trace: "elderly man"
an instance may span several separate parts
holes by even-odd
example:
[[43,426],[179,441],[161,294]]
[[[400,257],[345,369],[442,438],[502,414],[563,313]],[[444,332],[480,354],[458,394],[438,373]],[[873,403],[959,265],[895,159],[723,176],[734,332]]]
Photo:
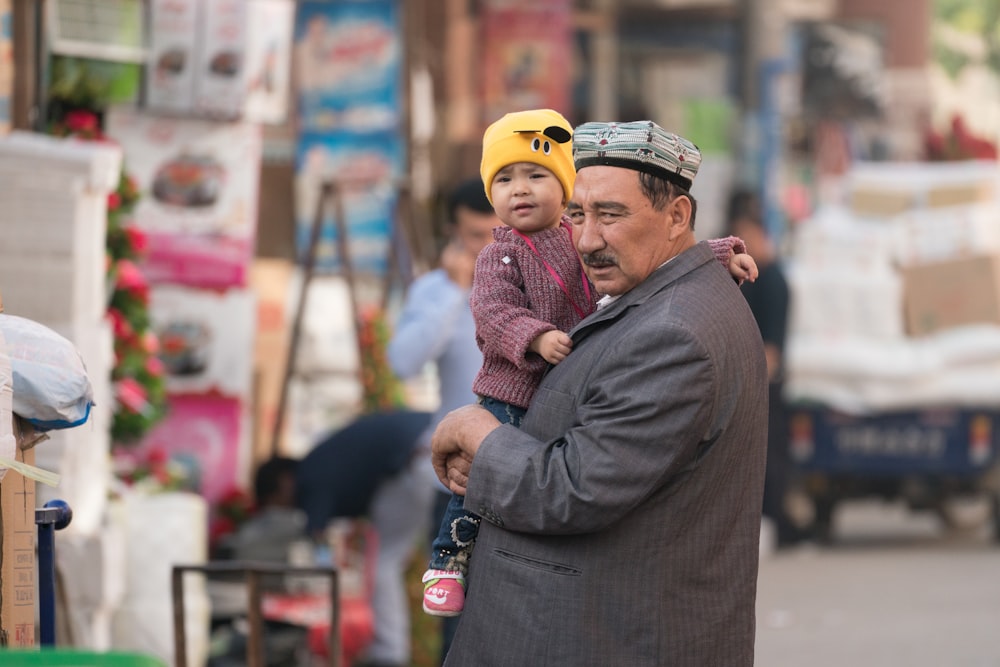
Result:
[[629,123],[587,123],[574,132],[574,158],[578,173],[568,212],[574,223],[574,241],[601,300],[600,309],[572,329],[572,354],[547,373],[520,428],[499,424],[486,410],[473,405],[451,412],[439,425],[431,442],[436,471],[484,520],[471,563],[467,604],[445,665],[608,665],[692,667],[752,665],[754,653],[755,603],[767,419],[767,376],[761,336],[745,300],[706,244],[694,240],[695,202],[689,191],[701,160],[696,146],[648,121]]

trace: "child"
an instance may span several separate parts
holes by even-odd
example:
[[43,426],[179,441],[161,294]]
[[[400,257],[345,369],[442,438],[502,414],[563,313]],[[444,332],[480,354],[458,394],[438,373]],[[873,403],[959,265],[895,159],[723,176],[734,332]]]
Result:
[[[494,242],[483,249],[477,259],[470,302],[476,324],[476,338],[485,359],[472,387],[483,405],[502,422],[519,426],[535,391],[549,364],[559,364],[571,351],[572,341],[566,333],[596,308],[596,299],[572,240],[571,222],[563,215],[575,181],[570,124],[556,111],[544,109],[507,114],[488,128],[484,136],[481,173],[488,198],[505,226],[493,229]],[[462,496],[453,496],[432,547],[432,559],[422,579],[425,585],[423,608],[429,615],[458,616],[464,606],[464,577],[480,519],[463,509]],[[739,238],[710,241],[718,259],[738,278],[754,277],[756,268]]]

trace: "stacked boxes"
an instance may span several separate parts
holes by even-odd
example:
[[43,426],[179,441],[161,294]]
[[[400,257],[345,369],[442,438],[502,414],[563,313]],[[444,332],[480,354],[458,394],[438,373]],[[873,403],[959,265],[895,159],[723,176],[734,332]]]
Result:
[[[34,642],[35,606],[35,572],[34,482],[18,473],[0,466],[0,648],[32,646]],[[12,377],[11,362],[3,338],[0,334],[0,456],[28,463],[33,460],[33,450],[21,450],[22,439],[15,436],[14,418],[12,412]]]
[[[74,429],[51,431],[49,440],[35,451],[18,452],[25,461],[61,475],[59,488],[37,487],[20,475],[8,472],[1,486],[4,498],[13,493],[19,501],[3,506],[4,522],[12,515],[26,527],[9,546],[21,550],[19,557],[30,560],[32,585],[5,602],[32,593],[21,611],[32,624],[20,623],[24,642],[34,642],[34,508],[58,496],[73,508],[74,520],[60,536],[57,567],[77,569],[72,556],[87,544],[99,539],[107,502],[111,474],[109,461],[111,412],[113,397],[110,378],[114,359],[112,330],[105,317],[107,302],[105,245],[107,196],[117,187],[121,166],[121,151],[112,145],[17,132],[0,139],[0,226],[4,231],[4,243],[0,245],[0,279],[7,312],[44,324],[74,343],[84,361],[93,390],[95,404],[87,423]],[[84,599],[85,584],[113,566],[114,559],[101,558],[91,577],[68,577],[63,590],[73,614],[69,621],[79,645],[107,648],[106,617],[102,633],[100,609],[108,602]]]
[[792,400],[815,401],[851,413],[957,405],[984,407],[1000,405],[1000,381],[995,381],[1000,362],[1000,170],[995,162],[906,163],[874,163],[855,166],[846,178],[846,196],[842,205],[826,205],[796,230],[788,275],[793,300],[788,344],[786,395]]
[[[38,452],[38,466],[64,474],[57,495],[70,504],[75,515],[69,531],[90,534],[98,530],[106,503],[112,396],[110,377],[113,360],[112,332],[105,318],[107,302],[105,243],[107,197],[117,186],[121,165],[121,151],[112,145],[58,138],[23,132],[14,132],[0,140],[0,226],[4,231],[4,243],[0,245],[0,282],[7,312],[44,324],[73,342],[85,362],[94,392],[95,404],[89,423],[80,428],[53,432],[50,441]],[[42,494],[55,493],[44,487]]]

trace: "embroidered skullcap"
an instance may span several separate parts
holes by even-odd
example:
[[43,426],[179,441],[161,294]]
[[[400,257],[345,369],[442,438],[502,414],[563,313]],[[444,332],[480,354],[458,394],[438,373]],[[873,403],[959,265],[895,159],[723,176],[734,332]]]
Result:
[[654,122],[642,121],[618,123],[589,122],[576,127],[573,139],[573,154],[576,169],[599,165],[627,168],[661,177],[689,191],[701,162],[701,152],[691,141],[665,130]]
[[484,134],[481,173],[487,196],[492,204],[491,189],[493,179],[500,170],[511,164],[522,162],[537,164],[550,170],[560,182],[564,191],[564,197],[567,202],[572,195],[576,174],[573,164],[571,144],[572,128],[562,115],[552,109],[538,109],[507,114],[489,126]]

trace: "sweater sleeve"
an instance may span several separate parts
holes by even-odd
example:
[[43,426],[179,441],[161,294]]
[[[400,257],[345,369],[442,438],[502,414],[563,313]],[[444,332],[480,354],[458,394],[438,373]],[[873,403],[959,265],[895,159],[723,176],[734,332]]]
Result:
[[[707,242],[711,248],[716,258],[727,272],[729,272],[730,251],[734,254],[742,254],[747,252],[745,242],[740,238],[733,235],[728,237],[708,240]],[[737,284],[741,284],[743,280],[737,280]]]
[[557,328],[552,324],[539,319],[530,309],[516,255],[502,242],[494,242],[483,249],[477,259],[470,299],[470,304],[476,325],[477,338],[483,353],[497,355],[505,358],[519,368],[525,367],[531,343],[538,335]]

